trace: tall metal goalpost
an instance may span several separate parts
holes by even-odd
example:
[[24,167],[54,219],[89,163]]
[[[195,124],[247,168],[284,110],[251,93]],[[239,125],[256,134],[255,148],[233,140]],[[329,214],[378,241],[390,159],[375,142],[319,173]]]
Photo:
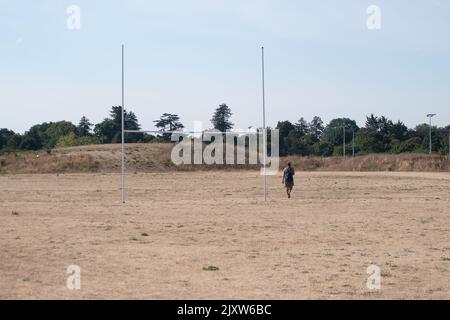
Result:
[[[121,47],[122,55],[122,66],[121,102],[122,100],[121,107],[121,191],[122,203],[125,203],[125,133],[161,133],[160,131],[144,130],[126,130],[125,127],[124,110],[125,102],[124,91],[125,87],[124,85],[125,81],[124,60],[124,47],[123,43]],[[263,184],[264,196],[264,201],[267,202],[267,177],[266,173],[267,159],[267,141],[266,118],[265,114],[266,112],[265,89],[265,64],[264,47],[261,47],[261,66],[262,88],[262,105],[263,137],[263,174],[264,180]],[[201,134],[204,132],[186,131],[166,131],[163,133],[182,134]],[[232,134],[245,133],[243,132],[234,132]]]

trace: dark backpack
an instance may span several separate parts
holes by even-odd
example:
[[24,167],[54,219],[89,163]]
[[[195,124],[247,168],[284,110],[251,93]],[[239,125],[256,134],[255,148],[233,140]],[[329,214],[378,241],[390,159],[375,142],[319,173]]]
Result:
[[293,175],[292,170],[291,168],[287,168],[285,172],[285,181],[288,182],[292,182],[293,180]]

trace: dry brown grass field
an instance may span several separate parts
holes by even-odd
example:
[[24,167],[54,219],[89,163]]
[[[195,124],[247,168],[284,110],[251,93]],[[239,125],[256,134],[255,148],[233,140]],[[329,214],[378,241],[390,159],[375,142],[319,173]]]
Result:
[[[448,173],[360,173],[298,172],[295,191],[291,200],[285,198],[279,177],[270,178],[269,202],[261,201],[261,177],[254,171],[214,171],[132,174],[126,178],[130,189],[126,205],[120,203],[119,174],[64,174],[0,175],[0,299],[89,299],[93,298],[184,299],[267,299],[307,299],[450,298],[450,198]],[[382,271],[382,291],[368,291],[366,268],[372,264],[378,265]],[[73,264],[81,267],[81,289],[73,291],[66,288],[66,268]],[[216,271],[203,270],[210,266],[218,267]]]
[[[375,299],[450,298],[450,174],[446,172],[298,172],[292,200],[286,199],[279,175],[269,178],[269,202],[262,202],[262,178],[256,170],[200,171],[130,172],[127,176],[127,204],[120,203],[119,174],[100,173],[42,174],[0,174],[0,299],[119,299]],[[382,274],[381,291],[366,288],[367,267],[372,264],[379,266]],[[68,265],[78,265],[81,269],[81,290],[69,290],[66,286]]]
[[[111,144],[109,145],[96,145],[56,149],[48,151],[22,152],[0,155],[0,174],[35,173],[74,173],[89,172],[116,173],[120,171],[120,145]],[[287,158],[280,161],[283,163],[289,160],[298,168],[305,171],[395,171],[408,172],[412,171],[423,172],[450,172],[450,158],[446,156],[417,154],[403,154],[399,155],[383,154],[359,156],[354,158],[348,157],[345,161],[340,157],[300,157],[296,156]],[[189,165],[175,166],[171,161],[172,144],[164,144],[153,143],[149,144],[126,144],[126,166],[129,171],[144,172],[213,170],[240,170],[245,169],[258,170],[259,166],[219,166]]]

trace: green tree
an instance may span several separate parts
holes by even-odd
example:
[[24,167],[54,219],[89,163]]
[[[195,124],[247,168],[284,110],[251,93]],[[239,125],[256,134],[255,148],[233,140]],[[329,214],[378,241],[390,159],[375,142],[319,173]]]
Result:
[[233,128],[234,124],[230,121],[232,114],[230,107],[225,104],[221,104],[215,111],[211,120],[212,123],[214,128],[215,129],[221,132],[225,132],[228,131]]
[[357,133],[355,139],[355,143],[358,153],[364,154],[373,153],[383,152],[383,146],[381,142],[378,138],[376,131],[366,128],[361,128]]
[[309,130],[309,127],[307,121],[302,117],[294,124],[295,130],[298,135],[299,136],[303,136],[307,134]]
[[76,126],[70,122],[66,121],[59,121],[57,122],[46,122],[32,126],[23,136],[20,143],[20,149],[27,150],[38,150],[44,148],[49,149],[54,148],[59,138],[71,132],[76,132]]
[[391,138],[402,142],[410,138],[407,126],[403,124],[403,122],[399,121],[397,123],[393,123],[388,130]]
[[287,150],[287,155],[299,155],[306,156],[311,154],[314,152],[313,148],[314,144],[311,135],[307,134],[303,135],[295,130],[292,130],[285,139],[285,143]]
[[50,127],[51,123],[45,122],[41,124],[33,125],[29,130],[25,132],[21,140],[19,148],[23,150],[38,150],[43,148],[44,144],[48,144],[48,137],[46,133],[47,129]]
[[440,150],[440,153],[444,155],[449,155],[449,151],[450,145],[449,146],[450,140],[449,142],[450,134],[450,125],[443,128],[441,130],[441,140],[442,140],[441,144],[442,146]]
[[61,148],[77,146],[84,145],[88,145],[96,143],[95,137],[91,136],[84,136],[80,137],[75,134],[74,132],[70,132],[70,133],[61,137],[58,141],[56,145],[56,148]]
[[59,121],[54,123],[50,123],[50,124],[41,137],[43,137],[43,148],[50,149],[55,147],[57,142],[61,137],[70,133],[76,134],[77,130],[76,126],[70,122],[66,121]]
[[313,141],[316,142],[320,141],[322,139],[323,133],[325,128],[324,127],[323,122],[321,118],[317,116],[315,116],[309,124],[308,127],[308,132],[311,136]]
[[90,123],[89,119],[84,116],[80,119],[78,126],[77,125],[77,130],[78,136],[82,137],[87,136],[92,136],[91,129],[93,125],[94,124]]
[[401,150],[410,150],[415,147],[417,140],[412,138],[417,137],[416,133],[410,130],[400,121],[395,123],[383,116],[377,117],[372,114],[366,118],[365,129],[361,129],[357,135],[356,140],[357,149],[362,153],[385,153],[383,152],[395,153],[404,152]]
[[344,126],[345,128],[345,140],[347,144],[352,143],[353,135],[352,128],[356,133],[359,129],[355,121],[347,118],[338,118],[332,120],[326,127],[324,131],[323,139],[330,144],[336,152],[334,152],[335,155],[342,154],[343,149],[344,135]]
[[[140,130],[140,125],[138,122],[136,115],[131,111],[128,112],[125,108],[124,110],[124,124],[125,130]],[[121,106],[113,106],[111,109],[110,113],[110,117],[113,121],[116,128],[119,128],[119,131],[121,131],[122,121],[122,115]]]
[[[94,133],[98,139],[102,143],[121,143],[122,125],[122,112],[120,106],[113,106],[111,109],[109,118],[106,118],[101,122],[95,125],[94,129]],[[124,108],[124,124],[125,130],[140,130],[140,126],[137,119],[136,115],[132,112],[128,112]],[[144,136],[141,132],[137,134],[126,134],[126,142],[138,142],[143,140]]]
[[113,138],[116,136],[117,132],[121,133],[121,129],[117,127],[112,119],[106,118],[103,121],[95,125],[94,129],[94,133],[97,138],[98,138],[100,143],[105,143],[103,144],[111,143]]
[[292,144],[292,140],[295,137],[291,136],[288,140],[289,133],[295,130],[295,126],[289,121],[279,121],[276,127],[279,131],[279,150],[280,156],[285,156],[287,155],[289,150],[288,150]]
[[154,121],[155,125],[162,134],[162,137],[163,141],[170,141],[171,137],[171,133],[166,133],[164,132],[171,131],[177,131],[184,128],[184,126],[180,121],[179,115],[167,113],[163,113],[159,120]]
[[42,148],[42,143],[38,133],[34,130],[29,130],[31,131],[26,132],[21,141],[19,148],[23,150],[38,150]]
[[324,157],[331,156],[333,153],[333,148],[331,144],[328,141],[322,140],[315,143],[314,144],[312,148],[314,156],[315,155]]
[[391,152],[396,154],[408,152],[421,152],[422,150],[422,142],[420,138],[416,137],[413,137],[403,141],[397,139],[393,139],[391,142]]
[[[429,124],[424,123],[416,126],[414,130],[415,137],[419,138],[421,140],[421,144],[420,148],[417,149],[416,152],[428,153],[429,151],[429,133],[430,129]],[[433,126],[431,134],[432,134],[432,141],[433,147],[432,151],[437,151],[438,148],[440,143],[439,142],[439,138],[437,134],[437,128]]]
[[0,130],[0,150],[6,148],[11,138],[15,135],[14,131],[6,129],[7,128],[3,128],[1,129]]
[[77,135],[76,137],[75,133],[72,132],[68,134],[61,137],[58,141],[56,145],[56,148],[62,148],[74,146],[77,146],[78,144]]

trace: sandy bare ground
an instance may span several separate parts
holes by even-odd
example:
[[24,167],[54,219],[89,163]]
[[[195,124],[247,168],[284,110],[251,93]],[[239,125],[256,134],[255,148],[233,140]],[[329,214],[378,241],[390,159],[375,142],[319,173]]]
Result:
[[[270,197],[267,205],[261,201],[261,176],[251,171],[236,172],[208,172],[131,174],[126,178],[130,188],[126,205],[120,204],[119,176],[107,174],[31,175],[0,175],[0,298],[15,299],[133,298],[144,299],[305,299],[450,298],[450,173],[298,173],[293,197],[290,201],[285,198],[279,177],[270,177]],[[367,267],[372,264],[378,265],[382,271],[382,291],[371,291],[366,287]],[[74,264],[81,267],[81,290],[73,291],[66,288],[66,267]],[[204,271],[207,266],[217,266],[219,271]]]

